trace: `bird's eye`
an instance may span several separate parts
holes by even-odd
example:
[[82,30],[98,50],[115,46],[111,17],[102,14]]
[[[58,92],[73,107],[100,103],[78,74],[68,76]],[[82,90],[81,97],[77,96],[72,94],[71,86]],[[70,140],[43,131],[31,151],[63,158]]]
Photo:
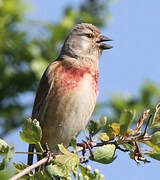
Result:
[[93,38],[93,34],[89,33],[85,35],[89,38]]

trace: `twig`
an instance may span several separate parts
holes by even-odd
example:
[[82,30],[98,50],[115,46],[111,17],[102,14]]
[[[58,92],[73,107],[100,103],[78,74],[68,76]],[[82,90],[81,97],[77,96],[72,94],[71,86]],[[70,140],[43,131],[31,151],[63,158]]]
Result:
[[[137,127],[134,132],[134,134],[132,134],[129,136],[125,136],[120,140],[124,143],[134,141],[135,143],[136,148],[134,153],[135,155],[135,160],[138,164],[138,160],[145,162],[148,162],[143,156],[142,152],[141,152],[139,147],[137,141],[144,140],[148,138],[150,138],[150,136],[146,135],[148,126],[152,115],[150,115],[147,122],[143,133],[140,134],[135,136],[136,133],[141,130],[143,123],[144,120],[148,117],[149,111],[149,110],[145,111],[144,112],[140,118],[139,123],[138,121]],[[29,172],[46,163],[51,161],[56,156],[49,153],[47,153],[45,157],[39,161],[32,165],[28,167],[11,178],[8,180],[16,180],[22,177],[27,174],[29,174]],[[117,147],[115,148],[118,149],[124,152],[127,152],[131,150],[121,148],[120,145],[118,145],[117,141],[106,141],[99,143],[94,142],[92,138],[90,136],[90,142],[85,142],[86,146],[85,145],[85,149],[89,149],[90,153],[91,154],[92,154],[92,150],[90,150],[94,147],[98,147],[109,144],[113,144]],[[28,153],[23,152],[16,152],[16,154],[41,154],[43,153],[35,152]],[[77,153],[81,151],[85,151],[83,147],[79,147],[81,148],[75,150],[74,153]],[[77,145],[82,146],[82,143],[77,143]]]
[[[17,180],[27,174],[29,174],[29,172],[46,163],[49,162],[54,158],[56,157],[54,156],[47,155],[47,156],[42,159],[34,164],[26,168],[14,176],[9,179],[10,180]],[[81,148],[80,148],[73,152],[76,153],[77,153],[83,150],[82,146]],[[17,152],[17,154],[20,153],[28,154],[28,151],[27,153],[23,152]]]
[[124,149],[120,147],[117,143],[117,141],[111,141],[113,142],[105,141],[107,142],[99,143],[98,143],[92,147],[98,147],[109,144],[113,144],[117,147],[116,148],[124,152],[128,152],[129,150],[128,149]]
[[123,152],[128,152],[129,150],[128,149],[124,149],[117,145],[116,148]]
[[42,153],[40,152],[15,152],[15,154],[38,154],[42,155]]
[[[22,177],[27,174],[34,169],[46,163],[47,161],[48,163],[48,157],[47,156],[45,157],[39,161],[32,165],[28,167],[22,171],[11,178],[8,180],[16,180]],[[51,157],[50,156],[50,161],[51,159],[52,158],[53,160],[53,157]]]

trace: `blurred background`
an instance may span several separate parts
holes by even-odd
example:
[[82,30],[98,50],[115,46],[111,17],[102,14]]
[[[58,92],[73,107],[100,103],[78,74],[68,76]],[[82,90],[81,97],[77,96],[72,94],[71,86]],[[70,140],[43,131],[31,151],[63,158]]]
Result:
[[[71,28],[76,24],[82,22],[92,23],[98,27],[107,36],[114,40],[112,44],[114,48],[104,52],[100,60],[99,98],[93,118],[98,120],[101,115],[106,115],[109,121],[118,121],[121,112],[127,108],[132,109],[136,109],[137,117],[144,109],[151,108],[160,101],[160,66],[159,59],[160,45],[159,47],[160,37],[160,1],[138,0],[131,1],[127,0],[63,0],[64,1],[42,0],[0,0],[0,136],[10,144],[15,146],[16,151],[27,151],[27,144],[23,143],[19,136],[22,123],[26,117],[30,117],[36,89],[43,72],[50,62],[55,60],[61,47],[63,42]],[[159,175],[158,171],[159,165],[158,161],[151,159],[151,163],[138,166],[134,161],[129,158],[128,154],[117,151],[118,158],[112,163],[108,165],[103,165],[95,163],[91,163],[93,169],[97,168],[104,174],[106,179],[115,180],[136,180],[140,179],[143,180],[158,179]],[[26,155],[16,155],[12,161],[26,163]],[[4,171],[0,171],[0,179],[8,179],[9,175]],[[79,140],[82,140],[80,135]]]

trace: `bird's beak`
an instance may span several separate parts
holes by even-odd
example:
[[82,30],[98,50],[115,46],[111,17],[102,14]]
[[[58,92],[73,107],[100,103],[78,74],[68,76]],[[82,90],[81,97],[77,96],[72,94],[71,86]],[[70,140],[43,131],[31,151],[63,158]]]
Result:
[[99,42],[98,40],[99,46],[102,50],[109,49],[113,48],[114,47],[107,44],[101,42],[110,41],[111,41],[113,40],[107,37],[102,35],[99,40]]

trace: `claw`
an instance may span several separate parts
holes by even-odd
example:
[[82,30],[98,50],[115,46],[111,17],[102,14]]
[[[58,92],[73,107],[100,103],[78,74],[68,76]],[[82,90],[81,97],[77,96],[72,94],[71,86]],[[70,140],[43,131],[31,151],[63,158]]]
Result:
[[46,142],[45,146],[44,150],[45,150],[43,154],[43,157],[47,157],[46,156],[48,157],[47,163],[50,163],[51,160],[56,157],[50,150],[48,144]]

